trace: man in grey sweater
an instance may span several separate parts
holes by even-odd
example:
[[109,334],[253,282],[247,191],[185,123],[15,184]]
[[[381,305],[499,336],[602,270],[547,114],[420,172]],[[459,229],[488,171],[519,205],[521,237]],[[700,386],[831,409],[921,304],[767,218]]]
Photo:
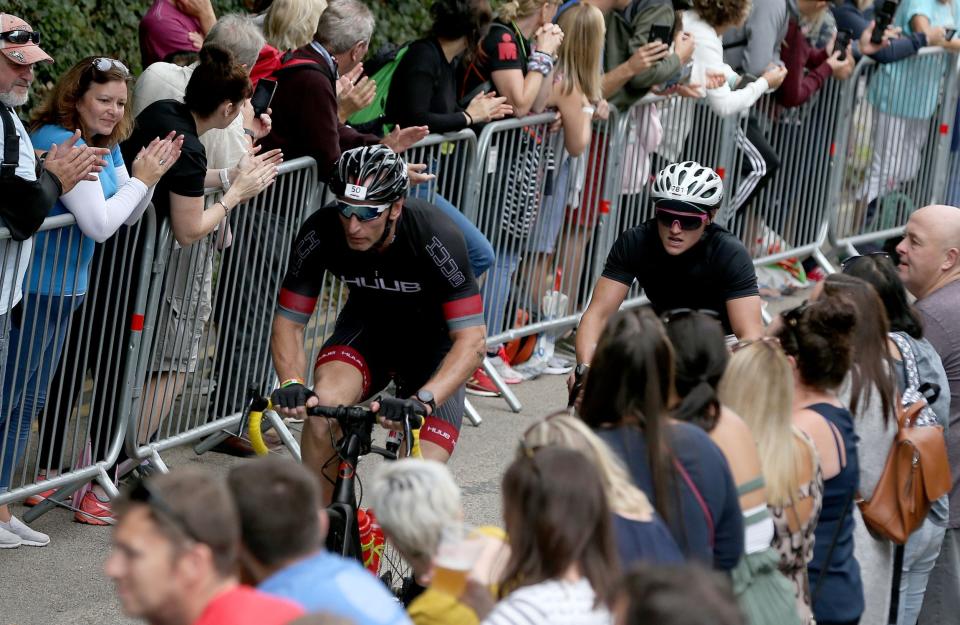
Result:
[[753,3],[750,14],[743,26],[729,29],[723,34],[724,61],[738,72],[759,76],[768,69],[771,64],[782,64],[780,58],[780,47],[787,33],[788,19],[786,0],[762,0]]
[[923,318],[925,336],[939,353],[948,379],[950,399],[950,421],[946,436],[953,485],[950,494],[950,516],[940,553],[929,579],[918,623],[922,625],[954,622],[960,612],[960,208],[942,205],[931,205],[914,212],[909,219],[903,241],[895,248],[900,257],[899,274],[905,286],[918,300],[916,305]]

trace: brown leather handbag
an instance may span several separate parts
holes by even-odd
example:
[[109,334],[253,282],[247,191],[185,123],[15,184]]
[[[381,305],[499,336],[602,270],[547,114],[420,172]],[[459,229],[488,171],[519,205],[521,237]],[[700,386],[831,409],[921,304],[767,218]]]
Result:
[[941,390],[934,384],[920,385],[916,362],[909,344],[901,335],[890,333],[900,349],[907,374],[907,388],[901,397],[898,412],[898,432],[890,449],[882,474],[870,500],[857,502],[864,520],[871,531],[898,544],[904,544],[911,533],[921,525],[934,501],[951,490],[951,477],[943,429],[937,422],[930,406]]

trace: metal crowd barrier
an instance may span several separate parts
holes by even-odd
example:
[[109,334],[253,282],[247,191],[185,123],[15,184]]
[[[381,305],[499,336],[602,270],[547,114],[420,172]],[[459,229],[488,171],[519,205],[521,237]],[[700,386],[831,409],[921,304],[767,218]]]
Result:
[[861,60],[849,82],[840,111],[840,129],[837,150],[841,156],[829,179],[829,193],[836,212],[830,228],[829,243],[855,255],[857,245],[880,241],[900,235],[910,215],[915,209],[944,199],[947,181],[950,140],[957,100],[957,56],[938,48],[924,48],[915,56],[890,64],[877,64],[867,58]]
[[[95,478],[109,494],[117,494],[112,471],[123,444],[126,410],[131,398],[131,387],[123,382],[128,354],[137,353],[140,343],[145,298],[126,287],[134,276],[147,275],[157,224],[151,207],[134,227],[124,227],[104,245],[82,236],[71,214],[49,217],[29,243],[13,243],[6,228],[0,230],[0,249],[6,261],[0,272],[3,286],[3,344],[2,356],[3,384],[0,405],[0,459],[6,492],[0,492],[0,504],[15,501],[55,488],[57,492],[43,504],[27,512],[26,520],[34,518],[57,503],[78,506],[83,485]],[[14,283],[23,284],[23,299],[14,302]],[[89,282],[82,271],[69,270],[90,262]],[[19,251],[32,244],[32,256],[19,256]]]
[[143,348],[139,352],[131,384],[135,392],[126,435],[126,452],[133,459],[149,459],[161,470],[166,469],[159,452],[224,431],[238,434],[249,389],[265,394],[275,386],[269,343],[276,298],[286,267],[293,238],[314,205],[318,188],[315,162],[310,158],[300,158],[281,164],[279,177],[266,191],[231,212],[229,223],[185,248],[178,245],[168,219],[161,223],[156,253],[149,282],[140,285],[140,291],[148,293]]

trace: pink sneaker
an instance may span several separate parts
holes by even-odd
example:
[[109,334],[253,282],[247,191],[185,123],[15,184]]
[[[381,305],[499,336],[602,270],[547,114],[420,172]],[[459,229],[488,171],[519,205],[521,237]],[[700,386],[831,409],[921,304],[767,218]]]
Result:
[[101,501],[91,489],[83,497],[79,506],[79,510],[74,513],[74,521],[81,523],[101,526],[113,524],[113,518],[110,503],[109,501]]
[[466,384],[466,392],[472,395],[490,397],[496,397],[501,394],[494,383],[482,368],[477,368]]

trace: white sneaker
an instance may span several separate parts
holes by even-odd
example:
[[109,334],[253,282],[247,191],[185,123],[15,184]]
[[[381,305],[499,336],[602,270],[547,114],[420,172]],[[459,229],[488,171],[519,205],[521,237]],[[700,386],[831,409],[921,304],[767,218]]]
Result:
[[572,360],[556,354],[548,360],[547,365],[543,372],[546,374],[557,375],[565,375],[570,373],[574,368],[574,363]]
[[20,546],[22,542],[19,536],[7,530],[0,528],[0,549],[5,549],[16,548]]
[[15,517],[12,517],[9,523],[0,522],[0,531],[5,531],[18,537],[21,545],[42,547],[49,544],[50,540],[49,536],[43,533],[34,530]]
[[536,354],[534,354],[525,362],[516,367],[516,372],[522,376],[524,380],[532,380],[537,378],[544,373],[547,367],[548,362]]
[[524,380],[523,376],[506,362],[500,355],[495,356],[488,356],[489,361],[505,384],[518,384]]

